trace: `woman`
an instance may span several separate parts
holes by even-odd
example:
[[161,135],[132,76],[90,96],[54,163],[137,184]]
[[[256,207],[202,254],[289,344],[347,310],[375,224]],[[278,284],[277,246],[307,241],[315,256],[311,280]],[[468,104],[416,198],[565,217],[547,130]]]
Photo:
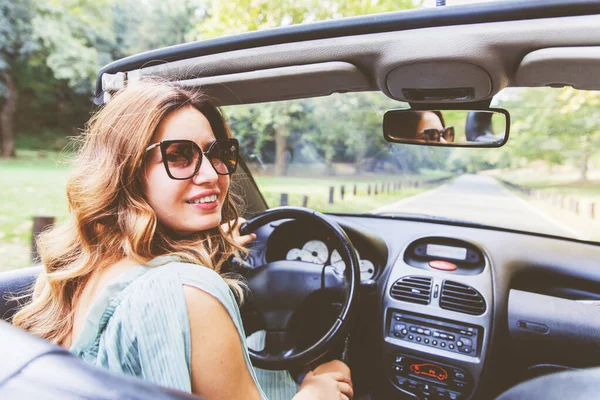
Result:
[[446,127],[442,112],[435,110],[437,111],[427,111],[417,112],[420,118],[416,130],[415,139],[420,141],[445,143],[454,141],[454,127]]
[[[236,299],[243,299],[243,285],[232,277],[219,275],[222,264],[231,256],[244,251],[243,247],[253,236],[240,237],[236,199],[230,189],[230,175],[236,168],[238,148],[218,110],[202,94],[159,82],[139,82],[121,91],[89,121],[67,187],[70,218],[65,224],[43,234],[39,241],[39,251],[45,270],[36,283],[32,302],[15,315],[13,323],[36,335],[64,346],[89,363],[142,378],[160,385],[190,392],[209,399],[256,399],[265,397],[250,363]],[[311,371],[303,381],[295,399],[348,398],[353,394],[348,368],[342,362],[330,362]]]

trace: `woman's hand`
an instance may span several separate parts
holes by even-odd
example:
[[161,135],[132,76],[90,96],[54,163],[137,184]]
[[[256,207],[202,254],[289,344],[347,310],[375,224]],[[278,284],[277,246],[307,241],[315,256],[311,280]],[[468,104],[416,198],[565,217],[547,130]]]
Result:
[[350,369],[341,361],[334,360],[319,366],[312,371],[309,371],[303,380],[299,391],[293,400],[303,400],[307,399],[324,400],[335,399],[348,400],[353,398],[353,388],[350,373]]
[[[252,233],[245,235],[240,235],[239,228],[242,224],[246,222],[246,219],[240,217],[238,220],[238,225],[234,229],[232,233],[232,237],[235,242],[239,245],[243,247],[245,246],[256,238],[256,234]],[[229,232],[229,225],[226,221],[225,223],[221,224],[221,229],[225,232]],[[231,224],[233,227],[234,220],[232,220]]]

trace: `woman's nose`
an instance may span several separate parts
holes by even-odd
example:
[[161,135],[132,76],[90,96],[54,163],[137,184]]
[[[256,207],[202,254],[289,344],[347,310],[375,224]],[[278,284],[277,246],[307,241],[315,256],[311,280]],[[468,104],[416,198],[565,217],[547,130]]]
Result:
[[193,176],[192,180],[195,184],[199,184],[208,183],[212,184],[216,183],[218,179],[218,175],[210,162],[206,156],[204,156],[201,162],[200,168],[197,173]]

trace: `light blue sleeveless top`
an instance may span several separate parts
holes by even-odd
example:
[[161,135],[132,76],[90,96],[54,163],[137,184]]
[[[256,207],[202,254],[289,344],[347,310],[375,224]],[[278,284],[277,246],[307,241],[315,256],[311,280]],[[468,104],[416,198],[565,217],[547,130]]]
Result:
[[[291,399],[297,391],[297,386],[286,371],[267,371],[253,368],[248,355],[246,339],[238,306],[232,291],[219,274],[210,269],[197,265],[179,262],[170,257],[160,257],[151,261],[149,266],[138,266],[124,272],[104,289],[90,308],[80,334],[72,345],[70,351],[90,364],[144,379],[158,385],[191,393],[191,352],[190,327],[182,285],[193,286],[210,294],[220,301],[230,315],[238,332],[246,363],[252,377],[263,399]],[[260,335],[254,335],[252,348],[260,348]]]

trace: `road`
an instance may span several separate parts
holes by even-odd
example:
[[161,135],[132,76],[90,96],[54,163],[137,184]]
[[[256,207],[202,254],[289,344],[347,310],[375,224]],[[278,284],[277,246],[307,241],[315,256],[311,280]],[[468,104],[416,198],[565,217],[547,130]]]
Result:
[[583,239],[582,235],[558,221],[553,219],[521,198],[512,193],[491,177],[476,175],[462,175],[456,179],[439,187],[382,207],[372,211],[374,213],[382,213],[395,212],[438,216],[461,221],[465,221],[525,231],[530,231]]

